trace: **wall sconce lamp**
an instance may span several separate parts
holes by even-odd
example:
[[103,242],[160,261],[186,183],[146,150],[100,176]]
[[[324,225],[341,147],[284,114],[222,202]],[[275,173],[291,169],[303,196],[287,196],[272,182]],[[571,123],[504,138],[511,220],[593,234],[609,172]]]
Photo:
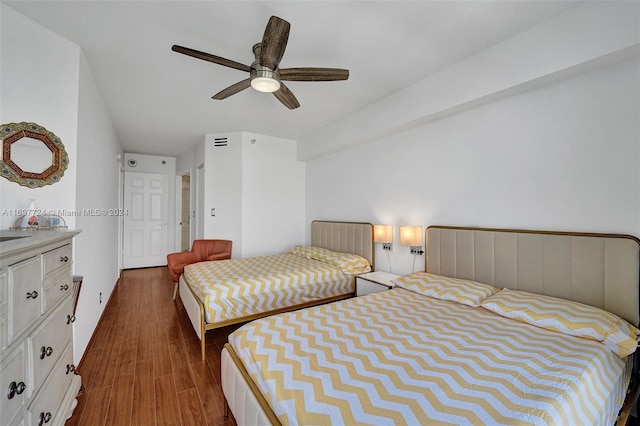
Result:
[[393,234],[393,225],[374,225],[374,242],[382,243],[383,250],[390,251],[392,250]]
[[422,226],[400,226],[400,239],[402,245],[409,245],[411,254],[418,255],[424,255],[424,251],[422,248]]

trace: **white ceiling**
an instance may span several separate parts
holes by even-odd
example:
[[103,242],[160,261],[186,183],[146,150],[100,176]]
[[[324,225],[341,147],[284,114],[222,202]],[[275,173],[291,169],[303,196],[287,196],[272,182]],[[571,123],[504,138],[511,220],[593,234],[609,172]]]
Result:
[[[448,66],[556,15],[574,5],[576,1],[297,1],[4,1],[7,5],[80,46],[90,67],[116,131],[126,152],[178,156],[202,140],[203,134],[242,131],[296,139]],[[300,101],[302,107],[288,111],[274,96],[248,89],[225,100],[212,100],[211,96],[226,87],[247,77],[246,73],[172,52],[172,44],[183,45],[250,65],[253,59],[252,45],[261,40],[267,21],[272,14],[291,22],[289,41],[280,67],[334,67],[350,69],[350,80],[337,82],[287,82],[288,86]]]

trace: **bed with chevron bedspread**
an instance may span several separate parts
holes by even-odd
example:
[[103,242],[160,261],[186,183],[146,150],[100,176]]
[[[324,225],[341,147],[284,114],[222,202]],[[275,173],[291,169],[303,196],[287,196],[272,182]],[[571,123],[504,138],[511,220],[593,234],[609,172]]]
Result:
[[197,336],[200,340],[202,361],[206,358],[205,336],[207,331],[278,313],[352,297],[355,293],[355,275],[371,271],[374,267],[373,224],[362,222],[312,221],[311,226],[311,239],[309,244],[295,246],[284,253],[207,262],[201,262],[186,266],[179,282],[180,300]]
[[599,342],[565,335],[499,316],[482,308],[432,298],[401,288],[262,319],[243,326],[230,336],[229,341],[232,350],[241,360],[252,380],[282,424],[410,424],[529,424],[534,425],[613,424],[624,399],[631,372],[631,357],[621,358]]
[[261,313],[304,304],[312,301],[354,294],[354,277],[334,265],[294,254],[283,254],[209,262],[202,262],[187,266],[184,273],[187,281],[192,284],[192,288],[198,297],[203,301],[205,309],[205,318],[207,323],[219,323],[240,318],[246,318]]

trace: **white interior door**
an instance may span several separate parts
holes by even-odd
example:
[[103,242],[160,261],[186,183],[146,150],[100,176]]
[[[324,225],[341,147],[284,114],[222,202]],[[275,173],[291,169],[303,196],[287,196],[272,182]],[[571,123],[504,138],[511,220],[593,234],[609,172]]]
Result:
[[128,213],[125,217],[124,224],[124,238],[123,265],[124,269],[167,265],[166,256],[169,252],[168,247],[168,176],[163,174],[137,173],[125,172],[124,207]]
[[196,220],[196,230],[195,234],[192,239],[192,240],[204,238],[204,202],[205,190],[204,192],[205,184],[205,167],[203,163],[197,168],[196,179],[196,201],[195,205],[196,207],[194,211],[195,215],[193,215]]

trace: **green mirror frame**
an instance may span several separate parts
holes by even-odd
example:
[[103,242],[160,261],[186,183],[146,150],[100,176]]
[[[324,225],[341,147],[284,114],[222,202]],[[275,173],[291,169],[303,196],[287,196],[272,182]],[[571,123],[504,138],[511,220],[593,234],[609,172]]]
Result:
[[[35,123],[25,122],[2,124],[0,127],[0,136],[2,139],[2,159],[0,162],[0,175],[5,178],[20,185],[31,188],[35,188],[53,184],[59,181],[62,177],[69,164],[69,160],[68,155],[60,138],[45,128]],[[22,169],[20,164],[16,164],[13,160],[11,155],[12,145],[25,137],[42,141],[52,154],[52,164],[43,171],[37,172]]]

